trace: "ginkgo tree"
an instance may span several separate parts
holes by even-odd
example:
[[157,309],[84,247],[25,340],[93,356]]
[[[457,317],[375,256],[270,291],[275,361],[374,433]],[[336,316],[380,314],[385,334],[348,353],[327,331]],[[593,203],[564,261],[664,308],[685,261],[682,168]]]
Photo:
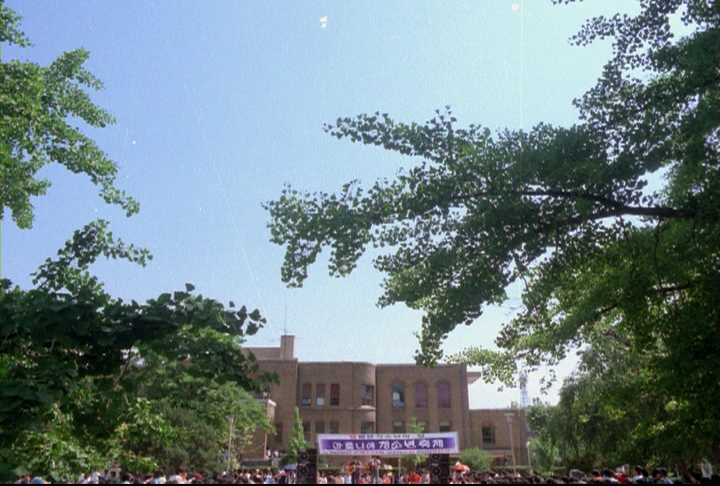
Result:
[[[78,471],[98,470],[112,464],[132,469],[153,467],[169,457],[185,457],[200,444],[211,448],[203,452],[211,457],[228,439],[223,417],[229,412],[238,416],[238,429],[246,432],[256,427],[272,430],[263,411],[253,403],[251,392],[260,391],[276,376],[260,371],[252,353],[244,354],[240,348],[245,336],[255,334],[265,323],[259,312],[201,296],[190,283],[182,290],[164,293],[141,304],[112,297],[89,268],[100,258],[121,259],[144,266],[151,258],[150,252],[114,237],[107,221],[97,220],[74,232],[55,258],[48,258],[34,275],[33,288],[21,289],[7,280],[0,281],[0,480],[5,482],[28,470],[58,482],[76,479]],[[102,88],[102,83],[82,66],[89,55],[83,48],[65,53],[48,66],[14,60],[0,63],[0,220],[6,208],[19,228],[31,228],[33,220],[32,198],[43,195],[51,181],[39,178],[38,171],[47,164],[59,164],[73,172],[87,175],[100,189],[101,197],[108,203],[120,205],[129,216],[139,211],[139,204],[115,185],[118,165],[75,125],[79,119],[94,128],[114,123],[109,113],[91,102],[88,91]],[[26,47],[31,44],[20,29],[20,17],[0,0],[0,42]],[[197,395],[169,405],[163,401],[174,392],[162,378],[194,385]],[[195,456],[188,462],[211,473],[212,460]],[[177,418],[182,405],[185,418],[192,416],[196,430]],[[157,396],[150,387],[163,380],[165,396]],[[187,433],[200,431],[194,444]]]
[[[571,40],[580,46],[608,37],[613,43],[613,53],[596,85],[575,102],[580,122],[566,128],[541,123],[527,131],[508,129],[494,131],[478,125],[460,126],[450,110],[439,110],[427,123],[402,123],[383,113],[342,118],[325,128],[331,136],[382,148],[415,158],[418,163],[389,180],[383,179],[365,188],[358,180],[347,184],[337,193],[308,193],[288,185],[278,199],[267,203],[271,241],[286,248],[281,278],[290,286],[301,286],[322,249],[330,249],[330,274],[348,275],[369,246],[379,249],[373,265],[386,276],[379,305],[403,304],[423,311],[417,360],[431,366],[443,358],[442,342],[457,325],[473,324],[487,305],[503,303],[512,284],[521,285],[523,309],[504,326],[496,340],[499,352],[472,347],[452,359],[482,366],[487,378],[513,383],[519,365],[528,370],[561,361],[570,350],[615,343],[644,364],[637,372],[644,380],[637,393],[660,393],[659,411],[635,435],[647,434],[658,448],[664,439],[693,446],[683,451],[694,459],[720,449],[720,418],[711,403],[720,399],[720,224],[720,2],[700,0],[649,0],[641,2],[639,14],[591,18]],[[674,21],[683,22],[687,35],[675,36]],[[596,372],[608,364],[594,363]],[[651,178],[662,181],[649,186]]]
[[[140,204],[114,184],[119,166],[74,124],[80,119],[90,127],[105,127],[114,123],[114,117],[91,101],[88,90],[101,90],[104,84],[83,66],[90,54],[87,50],[79,48],[62,54],[47,67],[32,62],[15,60],[0,63],[0,158],[2,173],[0,179],[0,205],[10,210],[12,218],[20,228],[31,228],[34,217],[31,199],[45,194],[52,181],[38,176],[38,172],[46,165],[59,164],[71,172],[86,174],[94,184],[100,187],[101,197],[108,203],[120,205],[129,216],[138,212]],[[20,29],[20,17],[11,9],[0,3],[0,42],[27,48],[31,43]]]

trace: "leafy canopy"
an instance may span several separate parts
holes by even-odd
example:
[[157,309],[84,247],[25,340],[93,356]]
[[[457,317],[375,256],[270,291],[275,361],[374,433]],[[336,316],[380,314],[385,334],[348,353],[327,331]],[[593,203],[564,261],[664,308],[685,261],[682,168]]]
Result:
[[492,458],[487,451],[484,450],[477,447],[471,447],[463,450],[460,456],[459,461],[474,471],[485,471],[489,469],[492,462]]
[[[76,477],[77,472],[101,469],[111,463],[131,470],[155,467],[158,463],[175,468],[181,461],[211,472],[228,433],[223,417],[229,412],[237,416],[237,446],[257,427],[271,430],[266,416],[248,392],[259,391],[277,376],[259,372],[253,355],[240,352],[243,336],[255,334],[265,322],[257,310],[252,312],[196,294],[189,283],[184,290],[161,295],[142,304],[111,297],[89,268],[99,257],[124,259],[144,266],[151,257],[148,251],[114,238],[106,221],[98,220],[76,231],[54,259],[48,258],[34,275],[34,288],[24,291],[7,280],[0,281],[0,480],[10,480],[28,470],[60,482]],[[55,162],[75,173],[85,173],[100,189],[105,202],[119,204],[129,216],[138,211],[138,204],[114,186],[118,166],[73,124],[81,122],[91,127],[103,127],[114,122],[109,113],[93,104],[87,91],[101,89],[103,84],[82,66],[89,54],[81,48],[64,54],[46,68],[27,62],[12,61],[0,64],[0,209],[9,208],[18,227],[31,228],[33,217],[31,198],[44,194],[51,181],[36,178],[39,169]],[[19,27],[20,17],[0,1],[0,42],[26,47],[30,43]]]
[[[108,203],[120,205],[129,216],[138,212],[139,204],[114,185],[118,167],[94,142],[73,125],[80,121],[91,127],[104,127],[115,122],[108,112],[92,103],[86,89],[99,90],[103,88],[103,83],[82,66],[90,55],[86,50],[80,48],[63,54],[46,68],[31,62],[10,61],[0,63],[0,165],[0,206],[9,208],[13,219],[20,228],[31,228],[33,220],[33,207],[30,198],[44,195],[50,184],[49,180],[36,177],[41,168],[52,163],[63,165],[71,172],[86,174],[94,184],[100,187],[101,197]],[[19,27],[20,16],[0,2],[0,42],[25,47],[31,44]]]
[[271,434],[274,430],[268,419],[265,408],[249,393],[231,381],[222,383],[216,379],[211,380],[186,373],[186,364],[175,362],[168,362],[156,355],[146,355],[145,360],[148,374],[145,396],[149,399],[154,411],[167,420],[172,427],[172,441],[170,445],[159,443],[156,438],[145,434],[140,435],[138,442],[133,448],[154,459],[167,471],[182,463],[191,470],[201,471],[208,476],[227,467],[227,459],[220,452],[226,450],[228,442],[228,414],[233,415],[232,451],[242,450],[251,442],[254,432],[259,429]]
[[288,446],[287,457],[290,462],[296,462],[298,457],[298,453],[301,449],[305,449],[308,445],[305,439],[305,432],[302,420],[300,416],[299,408],[296,406],[294,409],[294,415],[293,426],[288,441]]
[[[193,390],[184,391],[187,402],[176,400],[174,406],[187,405],[184,411],[205,408],[204,417],[196,417],[198,426],[205,425],[214,434],[216,446],[226,439],[225,426],[220,426],[216,406],[230,403],[225,397],[234,390],[260,391],[276,377],[260,372],[253,356],[240,353],[241,339],[258,331],[265,322],[258,311],[249,312],[230,303],[229,308],[214,300],[193,293],[194,287],[188,283],[185,290],[164,294],[143,304],[122,301],[107,294],[88,269],[98,256],[121,257],[144,264],[146,253],[113,238],[105,229],[105,222],[95,222],[76,232],[54,260],[49,260],[36,272],[36,289],[22,290],[3,280],[0,294],[0,463],[32,467],[36,472],[49,471],[58,457],[30,453],[35,442],[28,442],[28,434],[37,434],[39,445],[50,438],[58,444],[57,452],[74,457],[66,460],[69,472],[80,466],[101,467],[106,460],[115,458],[119,464],[148,467],[155,459],[146,453],[165,450],[178,432],[168,428],[179,424],[160,398],[173,396],[170,384],[187,382],[203,394],[190,406]],[[156,449],[144,447],[135,440],[148,434],[153,437]],[[267,427],[266,421],[253,414],[253,425]],[[73,451],[88,459],[84,462],[73,455]],[[196,404],[206,398],[204,406]]]
[[[475,125],[459,129],[449,109],[424,124],[396,122],[385,113],[344,118],[325,128],[331,136],[385,148],[420,160],[393,180],[380,180],[365,190],[357,180],[346,184],[338,194],[304,193],[288,186],[279,199],[267,203],[272,241],[287,248],[281,276],[290,285],[301,286],[322,248],[330,248],[330,272],[346,276],[368,246],[391,249],[373,260],[376,268],[387,275],[381,306],[400,302],[424,311],[419,359],[430,364],[441,358],[440,342],[457,324],[470,324],[481,314],[483,306],[504,301],[509,284],[524,280],[527,311],[505,331],[531,338],[534,329],[557,332],[556,345],[579,339],[582,325],[593,320],[590,312],[581,319],[553,319],[537,307],[556,298],[543,289],[571,290],[558,284],[557,274],[572,274],[572,269],[613,245],[620,245],[640,229],[655,228],[662,235],[680,231],[688,238],[713,240],[719,216],[717,186],[717,143],[720,39],[717,2],[677,1],[646,1],[640,15],[592,19],[573,40],[579,46],[607,36],[614,40],[615,56],[608,62],[597,85],[576,102],[582,122],[569,127],[555,127],[542,123],[527,132],[507,129],[497,132]],[[660,271],[655,287],[641,289],[650,297],[671,295],[675,288],[690,283]],[[678,10],[693,33],[673,43],[669,19]],[[563,349],[538,349],[527,345],[526,358],[535,364],[537,355],[562,357]],[[658,191],[647,187],[649,175],[665,172],[667,183]],[[504,347],[514,346],[515,337],[500,338]],[[714,253],[703,247],[699,253],[710,259]],[[711,268],[716,264],[707,261],[697,267]]]
[[[287,186],[278,199],[269,203],[271,241],[286,248],[281,278],[291,286],[301,286],[322,249],[330,249],[330,274],[348,275],[369,246],[379,249],[373,265],[386,276],[380,306],[402,303],[424,312],[416,360],[432,366],[443,358],[442,341],[457,325],[474,323],[486,305],[502,303],[511,284],[522,287],[523,309],[503,327],[496,340],[499,351],[471,347],[449,359],[482,366],[487,378],[514,383],[518,365],[531,369],[560,361],[573,349],[583,350],[578,386],[596,382],[603,388],[577,394],[583,415],[608,425],[608,443],[639,452],[648,460],[669,443],[685,446],[669,451],[673,458],[695,460],[714,451],[720,460],[720,419],[712,403],[720,399],[720,308],[720,46],[720,2],[700,0],[645,0],[638,14],[591,18],[571,40],[579,47],[603,38],[613,41],[613,53],[595,86],[574,102],[579,112],[579,123],[564,128],[541,123],[527,131],[508,129],[496,131],[475,124],[460,128],[448,107],[423,124],[399,122],[382,113],[343,118],[325,128],[331,136],[383,148],[417,160],[417,164],[390,180],[382,179],[367,187],[353,180],[336,193],[307,193]],[[674,22],[683,23],[685,35],[675,36]]]

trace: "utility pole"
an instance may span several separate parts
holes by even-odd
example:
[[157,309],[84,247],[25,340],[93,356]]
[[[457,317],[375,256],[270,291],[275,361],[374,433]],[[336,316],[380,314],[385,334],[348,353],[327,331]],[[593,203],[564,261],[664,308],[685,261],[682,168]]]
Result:
[[517,475],[516,464],[516,460],[514,447],[513,434],[513,419],[514,413],[506,413],[505,416],[508,424],[510,441],[510,445],[512,457],[513,471],[513,476]]

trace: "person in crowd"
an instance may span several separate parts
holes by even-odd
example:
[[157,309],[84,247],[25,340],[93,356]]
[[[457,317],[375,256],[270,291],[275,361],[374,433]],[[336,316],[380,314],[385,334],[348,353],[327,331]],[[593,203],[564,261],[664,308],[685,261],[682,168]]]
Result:
[[167,483],[174,484],[187,484],[187,468],[184,466],[180,466],[176,468],[176,473],[167,479]]
[[25,485],[30,484],[31,479],[31,475],[29,472],[22,475],[21,476],[14,484],[23,484]]
[[414,469],[410,475],[409,479],[409,483],[412,484],[420,484],[421,478],[420,474],[416,471]]
[[617,479],[616,478],[614,472],[610,469],[608,468],[604,468],[602,474],[601,481],[605,484],[619,484],[619,480]]
[[372,483],[377,485],[380,475],[380,468],[382,467],[382,463],[379,456],[372,456],[370,461],[371,469]]
[[358,484],[361,474],[362,464],[356,455],[351,462],[350,465],[351,476],[352,484]]
[[153,476],[153,483],[156,484],[165,484],[167,480],[165,476],[165,473],[163,469],[160,469],[156,470]]

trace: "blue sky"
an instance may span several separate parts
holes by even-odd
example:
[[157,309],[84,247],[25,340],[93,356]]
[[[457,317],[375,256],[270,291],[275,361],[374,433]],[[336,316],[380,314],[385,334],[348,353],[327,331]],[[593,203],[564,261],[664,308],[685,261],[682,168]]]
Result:
[[[92,53],[86,67],[105,82],[105,90],[92,95],[93,100],[116,116],[115,126],[87,132],[120,166],[117,184],[141,202],[141,213],[131,218],[104,204],[88,180],[50,165],[41,172],[54,183],[46,196],[35,200],[36,219],[32,230],[17,230],[6,212],[3,227],[3,276],[27,289],[31,273],[60,247],[74,230],[97,218],[108,219],[116,236],[150,249],[155,259],[144,269],[122,262],[101,262],[94,269],[114,296],[143,301],[192,282],[203,295],[260,309],[269,323],[250,343],[254,345],[277,345],[284,328],[296,336],[296,354],[304,361],[355,360],[374,362],[411,362],[417,343],[412,333],[420,328],[420,314],[400,306],[380,310],[376,305],[382,279],[365,256],[354,274],[342,280],[329,277],[323,262],[313,267],[304,288],[287,290],[279,279],[283,250],[269,243],[268,218],[260,203],[278,197],[285,181],[300,189],[333,191],[354,178],[370,184],[418,161],[329,137],[321,127],[340,117],[379,111],[406,122],[428,120],[438,108],[450,105],[460,125],[481,124],[492,129],[530,127],[540,121],[568,125],[578,117],[570,102],[593,85],[610,53],[608,43],[579,48],[567,42],[588,17],[631,7],[627,1],[594,0],[556,7],[548,0],[393,1],[335,2],[325,1],[243,2],[135,1],[111,2],[64,0],[38,2],[13,0],[5,3],[23,15],[23,29],[35,45],[25,50],[3,46],[3,60],[18,58],[46,65],[64,51],[83,46]],[[501,324],[509,318],[519,301],[489,310],[478,322],[455,332],[447,341],[446,352],[457,352],[469,343],[490,346]],[[505,406],[520,397],[517,390],[496,391],[497,386],[476,384],[469,389],[472,406]],[[539,396],[538,373],[530,378],[530,396]]]

